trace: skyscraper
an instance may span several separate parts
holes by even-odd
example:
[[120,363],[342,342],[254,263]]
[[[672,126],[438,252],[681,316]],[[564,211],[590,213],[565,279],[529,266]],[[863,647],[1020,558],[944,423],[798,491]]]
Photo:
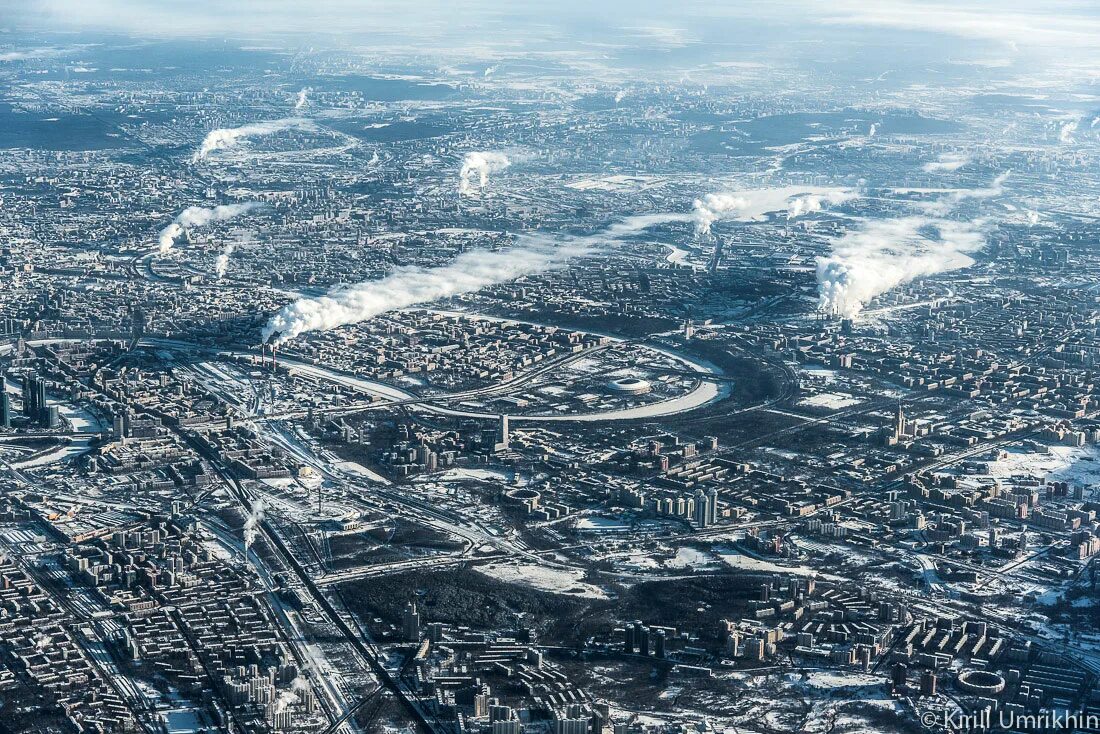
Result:
[[0,427],[7,429],[11,427],[11,412],[10,397],[6,391],[2,389],[2,379],[0,379]]
[[403,614],[402,630],[404,639],[408,641],[418,641],[420,637],[420,616],[417,611],[415,603],[411,601],[406,604]]

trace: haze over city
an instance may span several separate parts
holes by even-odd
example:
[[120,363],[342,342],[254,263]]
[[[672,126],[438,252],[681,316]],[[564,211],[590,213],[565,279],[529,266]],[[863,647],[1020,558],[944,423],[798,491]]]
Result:
[[586,2],[130,0],[0,0],[0,649],[0,732],[574,734],[1100,731],[1100,365],[1100,11],[1083,2]]

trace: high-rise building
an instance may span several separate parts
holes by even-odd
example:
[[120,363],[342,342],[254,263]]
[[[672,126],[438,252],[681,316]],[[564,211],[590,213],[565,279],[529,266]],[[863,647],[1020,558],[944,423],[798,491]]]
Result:
[[709,503],[709,499],[702,489],[698,489],[694,496],[694,512],[693,519],[698,527],[708,527],[710,516]]
[[36,409],[34,403],[35,398],[32,383],[32,378],[28,375],[24,375],[21,380],[22,408],[24,416],[33,419],[36,415]]
[[402,627],[404,639],[408,641],[418,641],[420,637],[420,616],[417,611],[415,603],[411,601],[406,604],[403,614],[403,620]]
[[891,682],[893,690],[897,691],[905,687],[908,670],[907,667],[904,663],[898,662],[891,668]]
[[0,428],[7,429],[11,427],[11,408],[10,397],[5,390],[2,389],[3,383],[0,377]]
[[496,440],[494,447],[495,452],[505,451],[509,449],[510,439],[509,416],[501,414],[498,419],[498,428]]

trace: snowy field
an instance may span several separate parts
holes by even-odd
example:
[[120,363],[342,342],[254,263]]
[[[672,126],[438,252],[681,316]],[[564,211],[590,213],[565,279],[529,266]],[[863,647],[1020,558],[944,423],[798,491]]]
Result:
[[821,408],[834,409],[841,409],[857,405],[862,401],[848,393],[836,392],[826,392],[811,396],[799,401],[798,405]]
[[606,592],[602,588],[582,582],[583,571],[578,570],[553,568],[539,565],[518,563],[519,564],[496,564],[476,566],[475,570],[483,574],[505,582],[528,586],[542,591],[598,599],[608,599]]

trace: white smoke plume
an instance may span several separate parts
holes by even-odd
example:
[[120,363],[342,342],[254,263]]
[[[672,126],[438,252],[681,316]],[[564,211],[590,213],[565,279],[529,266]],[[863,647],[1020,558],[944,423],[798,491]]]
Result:
[[616,92],[614,97],[614,101],[616,105],[620,104],[627,95],[627,92],[624,90],[620,90]]
[[297,94],[294,106],[294,110],[300,110],[308,103],[308,95],[311,90],[309,87],[303,87]]
[[245,202],[236,204],[222,205],[211,208],[194,206],[186,208],[176,217],[174,221],[162,229],[158,237],[159,252],[165,254],[171,250],[176,240],[183,235],[185,231],[192,228],[206,226],[213,222],[225,221],[265,206],[260,202]]
[[298,703],[299,699],[298,695],[291,691],[280,691],[273,705],[273,709],[275,714],[281,713],[287,710],[290,706]]
[[935,216],[943,216],[947,214],[962,202],[969,199],[986,199],[1001,196],[1004,192],[1004,186],[1010,175],[1011,171],[1005,171],[994,178],[989,186],[970,189],[959,189],[952,192],[947,196],[935,201],[922,203],[917,206],[926,213]]
[[227,271],[229,259],[232,255],[236,247],[234,243],[227,243],[216,259],[215,264],[215,273],[218,280],[223,279]]
[[1090,124],[1090,128],[1096,128],[1099,123],[1100,125],[1100,116],[1098,116],[1093,118]]
[[835,315],[854,318],[871,299],[898,286],[923,276],[967,267],[974,262],[969,255],[982,247],[986,241],[978,223],[960,222],[917,216],[897,219],[867,221],[861,229],[849,232],[833,241],[833,254],[817,259],[817,274],[820,310]]
[[1035,211],[1028,211],[1026,215],[1028,224],[1029,226],[1033,226],[1037,224],[1040,220],[1040,214]]
[[212,130],[204,138],[199,149],[192,158],[192,162],[197,162],[205,159],[213,152],[234,147],[242,141],[252,137],[268,135],[290,129],[314,129],[314,124],[308,120],[300,118],[287,118],[284,119],[254,123],[235,128],[225,128]]
[[876,135],[878,126],[877,123],[872,123],[869,129],[868,137],[873,137]]
[[330,329],[366,320],[392,310],[477,291],[488,286],[507,282],[522,276],[563,267],[573,258],[591,255],[618,239],[636,234],[647,228],[661,223],[690,221],[690,214],[660,214],[628,218],[608,228],[600,235],[559,239],[531,236],[520,237],[515,246],[503,251],[465,251],[447,265],[437,268],[401,267],[383,279],[335,287],[324,296],[304,298],[287,305],[269,319],[263,330],[262,341],[280,345],[305,332]]
[[460,171],[459,195],[471,195],[485,188],[488,182],[489,174],[502,171],[511,165],[511,161],[504,153],[487,151],[485,152],[473,152],[465,154]]
[[953,172],[972,162],[972,157],[964,153],[945,153],[938,157],[936,161],[926,163],[922,166],[922,170],[927,173],[944,172]]
[[809,194],[791,199],[787,208],[788,219],[792,219],[802,215],[820,211],[827,205],[838,205],[859,197],[855,192],[844,190],[837,190],[821,194]]
[[1059,131],[1059,142],[1063,144],[1073,142],[1075,133],[1079,125],[1078,121],[1071,121],[1062,125]]
[[243,535],[245,556],[247,560],[249,550],[256,540],[257,534],[257,528],[264,518],[264,504],[262,499],[257,499],[253,503],[243,525]]
[[780,188],[749,190],[708,194],[694,202],[693,218],[697,235],[709,235],[713,223],[720,220],[757,221],[772,212],[787,211],[789,218],[819,210],[826,204],[839,204],[857,197],[856,193],[848,189],[807,186],[803,187],[790,186]]

